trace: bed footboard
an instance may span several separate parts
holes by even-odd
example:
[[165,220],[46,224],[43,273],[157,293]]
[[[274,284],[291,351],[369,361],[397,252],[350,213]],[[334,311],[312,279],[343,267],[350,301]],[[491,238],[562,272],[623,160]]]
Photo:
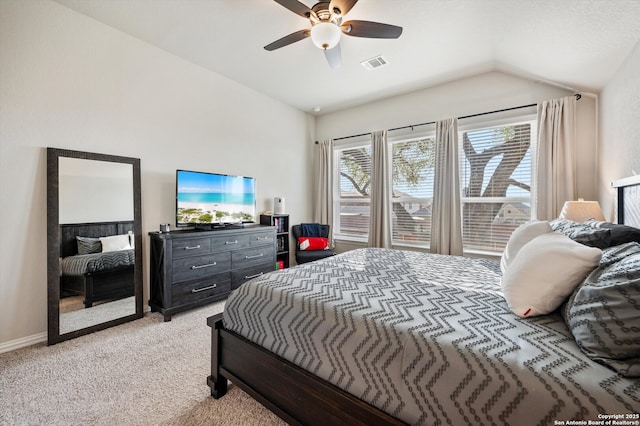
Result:
[[222,321],[222,314],[207,318],[207,323],[212,329],[211,356],[211,375],[206,379],[214,398],[223,397],[227,390],[227,378],[289,424],[322,425],[346,424],[353,425],[400,425],[405,424],[380,410],[257,345],[232,332],[225,330]]
[[101,301],[116,300],[135,295],[134,274],[134,265],[91,273],[86,273],[83,275],[63,275],[61,278],[61,291],[84,296],[83,302],[86,309],[93,306],[93,303]]
[[93,273],[87,273],[85,276],[85,307],[91,307],[94,302],[106,300],[116,300],[135,295],[134,274],[134,265]]
[[222,314],[217,314],[207,319],[207,323],[211,328],[211,374],[207,379],[207,383],[211,390],[211,395],[217,399],[225,395],[227,391],[227,378],[221,376],[220,365],[221,358],[220,343],[220,331],[222,327]]

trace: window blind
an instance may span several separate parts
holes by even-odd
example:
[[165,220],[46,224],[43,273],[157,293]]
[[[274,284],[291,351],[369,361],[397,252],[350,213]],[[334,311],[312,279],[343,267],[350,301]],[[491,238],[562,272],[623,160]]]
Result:
[[396,142],[392,144],[392,172],[393,176],[392,221],[392,243],[398,245],[409,245],[428,246],[431,232],[431,219],[434,171],[435,145],[432,137]]
[[334,181],[338,182],[337,195],[337,200],[334,204],[337,214],[334,214],[334,229],[336,234],[343,237],[359,239],[364,239],[368,238],[370,210],[370,185],[371,163],[371,146],[364,145],[337,150],[338,166],[338,178]]
[[465,250],[494,251],[502,251],[514,229],[532,218],[531,198],[532,174],[532,143],[535,123],[529,121],[494,127],[486,127],[460,133],[461,149],[461,178],[463,226],[463,241]]

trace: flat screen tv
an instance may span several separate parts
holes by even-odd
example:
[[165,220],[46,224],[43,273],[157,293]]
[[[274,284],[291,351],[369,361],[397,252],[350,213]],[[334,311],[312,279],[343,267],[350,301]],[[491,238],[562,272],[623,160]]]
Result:
[[214,225],[221,224],[238,224],[256,221],[256,183],[254,178],[239,176],[183,170],[176,170],[176,223],[177,227],[184,226]]

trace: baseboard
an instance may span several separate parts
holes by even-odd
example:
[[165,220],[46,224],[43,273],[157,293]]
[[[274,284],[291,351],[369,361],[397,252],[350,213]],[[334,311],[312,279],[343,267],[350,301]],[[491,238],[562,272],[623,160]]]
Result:
[[37,334],[6,342],[0,344],[0,354],[8,352],[43,342],[46,342],[48,337],[47,332],[43,332]]

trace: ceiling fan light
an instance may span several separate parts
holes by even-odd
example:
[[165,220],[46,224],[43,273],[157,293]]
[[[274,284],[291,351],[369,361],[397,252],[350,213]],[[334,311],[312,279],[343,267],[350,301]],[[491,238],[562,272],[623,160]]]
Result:
[[314,44],[318,47],[325,50],[331,49],[339,43],[341,32],[340,28],[335,24],[328,22],[321,22],[314,25],[311,29],[311,38]]

